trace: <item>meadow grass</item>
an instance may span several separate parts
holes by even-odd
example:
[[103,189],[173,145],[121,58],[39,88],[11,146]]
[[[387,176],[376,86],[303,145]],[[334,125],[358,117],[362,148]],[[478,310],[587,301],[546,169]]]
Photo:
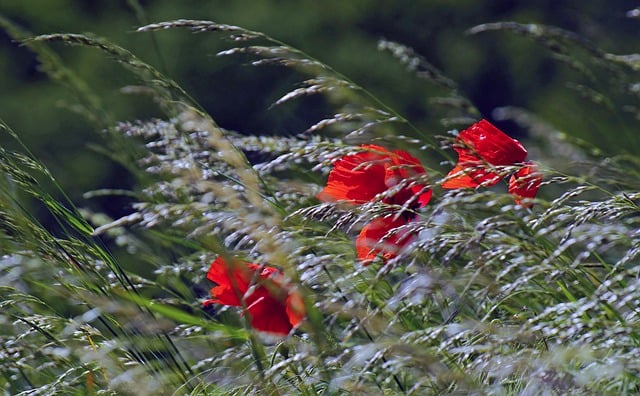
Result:
[[[497,108],[492,117],[513,120],[527,130],[544,178],[533,208],[516,205],[502,183],[492,188],[446,190],[439,187],[455,160],[453,129],[464,129],[482,115],[452,80],[409,47],[385,40],[378,44],[441,93],[429,103],[441,118],[441,130],[424,131],[355,82],[313,57],[261,32],[207,21],[181,20],[149,24],[137,30],[144,33],[181,28],[229,41],[230,47],[218,56],[236,56],[257,66],[284,66],[301,76],[300,87],[282,94],[275,107],[308,95],[322,95],[336,112],[294,135],[242,134],[221,128],[177,83],[117,44],[85,34],[51,34],[32,37],[4,19],[1,26],[38,54],[47,74],[73,89],[86,116],[104,131],[106,146],[100,150],[127,168],[139,183],[132,191],[100,190],[87,195],[125,194],[135,201],[130,214],[116,220],[74,205],[41,161],[33,156],[10,126],[1,122],[0,233],[0,384],[6,394],[188,394],[192,395],[261,394],[331,395],[354,394],[633,394],[639,392],[640,211],[638,139],[638,57],[609,54],[571,32],[548,26],[499,23],[474,27],[469,34],[519,34],[542,44],[554,58],[576,71],[576,80],[570,84],[577,93],[613,114],[624,127],[627,144],[617,153],[603,153],[587,142],[574,139],[523,108]],[[405,227],[418,237],[395,258],[365,266],[358,263],[353,243],[358,232],[369,220],[390,208],[383,195],[364,205],[319,202],[317,198],[336,159],[355,153],[362,142],[408,151],[422,161],[427,175],[420,180],[433,188],[433,200]],[[278,267],[302,294],[307,318],[289,337],[277,337],[253,330],[248,319],[233,307],[203,305],[214,285],[204,277],[218,255]],[[101,51],[142,82],[128,91],[152,96],[166,117],[117,122],[49,46],[53,41]],[[46,209],[56,225],[45,227],[29,209],[32,204]]]

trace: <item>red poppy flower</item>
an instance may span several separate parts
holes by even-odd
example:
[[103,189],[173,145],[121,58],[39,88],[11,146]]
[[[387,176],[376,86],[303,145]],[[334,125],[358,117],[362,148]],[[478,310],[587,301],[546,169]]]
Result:
[[397,256],[399,252],[413,240],[413,236],[406,230],[395,230],[408,223],[402,216],[388,215],[388,216],[376,218],[363,228],[356,241],[356,250],[357,258],[365,265],[369,265],[379,254],[385,260],[391,259]]
[[[205,301],[204,305],[217,304],[232,306],[243,306],[241,299],[243,299],[249,318],[251,326],[257,330],[282,335],[286,335],[303,320],[305,315],[304,306],[301,295],[284,284],[283,276],[278,269],[266,266],[262,267],[256,264],[239,262],[229,265],[221,256],[212,263],[206,277],[219,285],[211,289],[212,299]],[[251,284],[257,271],[259,271],[257,283]]]
[[389,151],[383,147],[375,145],[364,145],[361,147],[367,151],[345,156],[336,161],[329,175],[327,185],[318,195],[318,199],[325,201],[345,201],[355,204],[361,204],[373,201],[378,194],[391,190],[390,196],[386,197],[383,202],[402,206],[413,199],[412,206],[417,207],[423,207],[430,201],[432,192],[426,185],[415,183],[412,179],[426,173],[419,161],[408,153],[401,150]]
[[480,186],[490,186],[496,184],[502,177],[498,174],[489,170],[488,166],[500,166],[511,165],[521,162],[526,158],[527,152],[520,142],[510,137],[489,122],[483,119],[464,130],[458,135],[454,149],[458,154],[458,164],[448,173],[446,181],[442,183],[442,187],[447,189],[464,188],[474,188]]
[[510,178],[508,189],[509,193],[513,195],[516,203],[517,204],[527,207],[531,207],[534,205],[530,202],[523,204],[522,201],[525,198],[534,198],[536,195],[542,180],[542,176],[536,164],[532,162],[526,162],[524,166]]

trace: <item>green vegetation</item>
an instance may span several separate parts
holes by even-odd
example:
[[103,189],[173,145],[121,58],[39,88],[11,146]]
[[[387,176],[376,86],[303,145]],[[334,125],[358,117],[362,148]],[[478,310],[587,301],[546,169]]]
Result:
[[[380,18],[401,8],[374,8],[370,1],[334,2],[297,9],[266,2],[246,12],[237,2],[219,10],[188,1],[182,5],[195,19],[177,19],[168,0],[144,8],[136,1],[102,10],[110,16],[128,15],[108,25],[81,18],[92,9],[67,8],[77,24],[63,32],[45,21],[58,20],[41,9],[10,1],[3,5],[0,26],[24,47],[7,50],[37,57],[39,68],[47,77],[22,87],[14,80],[0,98],[0,385],[6,394],[344,395],[349,394],[635,394],[640,392],[640,281],[640,143],[637,133],[640,118],[639,57],[629,43],[617,39],[627,24],[593,37],[567,28],[562,10],[545,20],[545,7],[523,6],[487,11],[472,2],[406,5],[390,35],[378,41],[358,32],[385,33]],[[423,209],[409,208],[413,220],[402,227],[417,237],[397,256],[365,266],[358,262],[353,243],[364,224],[395,208],[384,194],[359,206],[317,200],[335,160],[354,153],[362,143],[409,151],[427,169],[419,181],[433,188],[433,198]],[[480,118],[492,118],[508,133],[517,132],[545,177],[532,209],[515,204],[503,182],[490,188],[444,190],[440,184],[455,162],[453,129],[462,130]],[[279,267],[290,285],[301,293],[306,319],[286,338],[255,331],[242,308],[203,304],[214,284],[205,278],[211,262],[219,256]],[[421,48],[397,39],[406,36],[438,32],[437,39]],[[19,57],[3,57],[1,66],[11,77],[23,72]],[[420,30],[416,13],[438,26]],[[517,103],[492,91],[507,87]],[[511,165],[495,167],[497,172],[514,172]],[[519,22],[494,22],[507,14]],[[579,15],[596,15],[592,4]],[[623,23],[637,22],[633,9]],[[265,23],[260,15],[279,16]],[[593,19],[580,26],[597,27]],[[239,19],[252,29],[235,26]]]

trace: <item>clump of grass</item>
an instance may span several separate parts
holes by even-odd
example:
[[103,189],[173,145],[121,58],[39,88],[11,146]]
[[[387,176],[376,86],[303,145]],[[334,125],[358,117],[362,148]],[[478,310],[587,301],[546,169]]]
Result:
[[[302,75],[302,86],[282,95],[276,106],[306,95],[324,95],[336,109],[335,114],[312,123],[296,136],[243,135],[220,127],[176,83],[126,50],[103,39],[77,34],[47,34],[26,41],[41,56],[49,54],[46,43],[52,41],[99,49],[139,77],[166,113],[166,118],[114,123],[105,128],[110,151],[140,179],[131,215],[113,220],[53,199],[50,189],[59,189],[52,174],[24,148],[11,151],[0,147],[0,195],[2,288],[0,383],[8,393],[243,394],[413,394],[482,393],[531,394],[633,393],[638,391],[638,257],[640,253],[638,173],[625,166],[639,161],[630,154],[607,157],[569,141],[542,120],[518,108],[501,108],[495,116],[513,119],[531,130],[535,139],[552,142],[579,163],[578,172],[543,166],[544,181],[533,210],[521,207],[499,189],[444,191],[439,185],[453,158],[447,127],[464,125],[480,114],[454,83],[410,48],[385,41],[379,45],[444,92],[432,105],[448,108],[441,132],[429,133],[415,129],[411,122],[360,86],[318,60],[263,33],[207,21],[180,20],[143,26],[141,32],[181,28],[224,36],[234,47],[218,55],[250,55],[254,65],[275,65],[291,68]],[[395,259],[364,266],[357,263],[353,243],[358,228],[390,207],[381,200],[357,206],[318,202],[315,197],[322,187],[333,160],[356,151],[362,141],[408,149],[426,163],[434,198],[407,227],[419,237]],[[210,262],[219,255],[278,267],[302,292],[308,319],[293,335],[278,339],[253,330],[237,311],[224,306],[202,307],[212,285],[205,278]],[[547,44],[557,58],[588,74],[591,63],[615,71],[615,81],[633,81],[635,71],[626,58],[608,55],[573,34],[552,28],[508,23],[477,26],[471,33],[505,28]],[[47,207],[60,229],[47,230],[21,205],[25,195]],[[126,269],[102,241],[111,241],[136,259],[136,265]],[[586,63],[579,63],[569,51],[587,51]],[[2,123],[5,136],[19,142],[18,136]],[[62,67],[57,60],[48,63],[50,71]],[[542,165],[555,163],[539,152]],[[100,191],[92,195],[124,192]]]

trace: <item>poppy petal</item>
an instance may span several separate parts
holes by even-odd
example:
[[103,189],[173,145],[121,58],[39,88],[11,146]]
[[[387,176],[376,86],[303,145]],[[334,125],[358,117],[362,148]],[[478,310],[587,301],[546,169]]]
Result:
[[357,258],[365,265],[369,265],[379,254],[386,260],[396,257],[402,249],[412,241],[411,235],[407,232],[403,230],[395,230],[408,222],[401,217],[390,216],[380,217],[373,220],[362,229],[356,241],[356,252]]
[[286,312],[291,326],[296,327],[301,323],[305,316],[305,309],[304,302],[302,298],[301,294],[294,290],[287,295],[286,304]]
[[449,189],[472,188],[478,187],[479,183],[467,172],[468,167],[465,165],[456,165],[448,174],[445,180],[441,185],[442,188]]
[[[207,278],[219,285],[211,289],[212,299],[205,301],[204,305],[218,304],[233,306],[243,306],[241,298],[244,298],[244,304],[251,326],[257,330],[282,335],[286,335],[303,320],[305,313],[301,296],[284,284],[284,278],[277,268],[250,263],[236,263],[231,267],[222,257],[218,257],[212,264],[207,274]],[[253,285],[249,284],[259,270],[259,283]]]
[[527,152],[520,142],[508,136],[488,121],[483,119],[464,130],[457,136],[454,148],[458,155],[458,161],[454,168],[450,171],[441,186],[446,189],[486,187],[494,185],[503,178],[500,174],[490,171],[488,166],[499,166],[512,165],[522,161],[526,158]]
[[446,189],[469,188],[475,188],[481,186],[491,186],[496,184],[501,180],[501,176],[494,172],[489,171],[486,164],[476,156],[469,152],[461,149],[455,149],[459,154],[458,164],[450,171],[441,186]]
[[388,188],[392,188],[402,183],[405,184],[388,200],[390,204],[403,205],[409,201],[418,203],[411,206],[423,207],[427,205],[431,198],[432,194],[431,190],[427,185],[419,183],[416,179],[421,176],[426,174],[425,170],[418,160],[407,152],[402,150],[396,150],[392,153],[390,163],[387,164],[385,171],[385,184]]
[[495,166],[506,165],[512,165],[516,163],[524,161],[527,155],[527,151],[518,140],[511,138],[488,121],[483,119],[461,132],[457,139],[463,147],[466,147],[476,154],[482,159],[490,164]]
[[389,151],[383,147],[375,145],[363,145],[362,148],[368,151],[346,156],[336,161],[333,168],[329,174],[327,184],[317,197],[323,201],[346,201],[356,205],[374,201],[377,195],[393,189],[389,196],[384,198],[383,202],[390,204],[404,206],[407,202],[415,200],[414,207],[423,207],[428,203],[431,197],[430,189],[426,185],[417,183],[413,179],[426,173],[420,162],[405,151],[401,150]]
[[414,195],[418,195],[418,199],[417,200],[419,207],[423,207],[427,205],[430,201],[432,197],[432,190],[430,189],[425,190],[424,186],[418,186],[420,185],[411,187],[411,189],[414,194]]
[[[372,201],[376,195],[386,190],[384,182],[385,168],[384,164],[385,158],[379,154],[369,151],[359,153],[343,157],[335,162],[334,166],[329,175],[326,187],[318,194],[318,199],[329,202],[338,201],[347,201],[355,204],[359,204]],[[380,151],[386,151],[383,147],[370,145],[362,147],[366,149]]]
[[247,297],[247,309],[251,326],[255,329],[266,332],[283,335],[287,335],[292,328],[292,326],[287,315],[285,305],[270,295],[268,290],[263,287],[258,287],[251,295]]
[[[204,303],[207,305],[214,303],[235,306],[240,306],[241,302],[239,296],[242,296],[248,289],[250,278],[250,274],[242,267],[244,264],[237,265],[238,268],[230,267],[221,256],[213,261],[207,274],[207,279],[219,285],[211,289],[211,295],[215,298]],[[233,277],[233,283],[230,277],[231,274]]]
[[528,202],[523,204],[523,199],[528,198],[535,198],[536,195],[542,181],[542,174],[539,172],[536,164],[532,162],[527,162],[516,174],[512,175],[509,181],[508,192],[513,195],[516,203],[525,207],[532,207],[534,203]]

